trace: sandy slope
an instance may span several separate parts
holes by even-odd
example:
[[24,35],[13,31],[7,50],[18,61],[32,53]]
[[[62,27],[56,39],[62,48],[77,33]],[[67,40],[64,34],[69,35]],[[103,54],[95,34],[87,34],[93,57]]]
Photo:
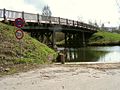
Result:
[[[71,66],[56,66],[48,67],[40,69],[38,69],[31,71],[23,73],[21,73],[14,75],[3,77],[0,78],[0,90],[120,90],[120,70],[119,68],[115,69],[101,69],[91,68],[79,66],[74,66],[75,65]],[[95,67],[99,68],[96,66],[95,66]]]

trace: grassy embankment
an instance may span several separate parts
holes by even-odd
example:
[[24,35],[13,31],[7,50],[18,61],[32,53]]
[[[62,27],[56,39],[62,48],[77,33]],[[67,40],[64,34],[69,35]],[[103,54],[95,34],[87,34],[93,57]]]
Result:
[[[104,32],[101,31],[96,32],[98,33],[93,34],[89,40],[89,41],[88,45],[92,46],[96,45],[94,46],[99,46],[112,45],[120,45],[120,34],[108,32],[102,31]],[[64,45],[65,41],[64,40],[63,41],[64,37],[58,37],[62,39],[58,39],[57,44],[60,45]],[[57,36],[61,36],[59,34],[59,32]]]
[[120,45],[120,34],[108,32],[104,32],[100,31],[96,33],[92,35],[92,36],[89,40],[89,44],[87,45],[91,45],[99,46],[103,45],[101,46],[108,45]]
[[[27,66],[30,65],[30,66],[34,64],[38,64],[49,63],[48,57],[50,57],[51,60],[54,60],[57,56],[56,52],[45,45],[41,43],[35,39],[34,39],[31,37],[26,33],[24,33],[24,36],[22,40],[21,41],[22,48],[20,48],[20,44],[16,38],[15,36],[15,32],[17,29],[18,28],[1,23],[0,24],[0,72],[3,72],[5,69],[6,71],[17,72],[15,71],[19,68],[13,68],[13,67],[22,65],[23,70],[24,69],[23,67],[27,65]],[[6,68],[10,68],[7,71],[6,69]],[[21,52],[22,49],[22,54]],[[9,70],[10,69],[12,70]]]

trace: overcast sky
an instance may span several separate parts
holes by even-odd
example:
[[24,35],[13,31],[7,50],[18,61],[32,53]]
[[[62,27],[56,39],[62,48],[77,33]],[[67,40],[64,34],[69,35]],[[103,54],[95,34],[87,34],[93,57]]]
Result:
[[120,23],[120,15],[119,11],[120,11],[117,5],[115,0],[0,0],[0,7],[1,9],[4,8],[12,10],[24,11],[34,13],[41,13],[41,11],[44,5],[49,5],[53,16],[67,18],[76,20],[80,20],[84,22],[92,21],[93,22],[97,21],[97,23],[105,23],[106,26],[118,26]]

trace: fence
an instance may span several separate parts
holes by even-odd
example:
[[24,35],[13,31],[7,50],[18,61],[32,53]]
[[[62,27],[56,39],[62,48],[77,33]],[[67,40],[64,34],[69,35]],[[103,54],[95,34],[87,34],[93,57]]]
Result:
[[85,28],[92,30],[96,30],[96,27],[85,23],[76,21],[63,18],[57,17],[44,16],[42,15],[30,13],[16,11],[3,9],[0,9],[0,19],[5,20],[9,20],[13,21],[17,18],[22,18],[26,21],[24,22],[32,22],[45,23],[56,24],[65,25],[78,27]]

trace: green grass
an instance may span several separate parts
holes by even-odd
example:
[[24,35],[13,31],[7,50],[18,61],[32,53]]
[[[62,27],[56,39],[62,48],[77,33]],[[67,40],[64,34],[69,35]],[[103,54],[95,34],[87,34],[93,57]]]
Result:
[[[55,51],[51,49],[47,46],[41,43],[35,39],[34,39],[28,35],[28,34],[24,32],[24,36],[23,38],[20,42],[17,40],[15,36],[15,31],[18,29],[12,26],[1,23],[0,24],[0,66],[3,65],[19,64],[28,63],[34,63],[41,64],[49,62],[48,57],[49,56],[51,57],[51,61],[52,60],[56,59],[57,55]],[[21,46],[23,47],[20,47],[20,43],[21,42]],[[21,52],[22,50],[22,54]]]
[[92,36],[89,40],[89,45],[117,45],[118,44],[119,46],[120,42],[120,34],[108,32],[102,32],[100,31],[96,33],[92,35]]

